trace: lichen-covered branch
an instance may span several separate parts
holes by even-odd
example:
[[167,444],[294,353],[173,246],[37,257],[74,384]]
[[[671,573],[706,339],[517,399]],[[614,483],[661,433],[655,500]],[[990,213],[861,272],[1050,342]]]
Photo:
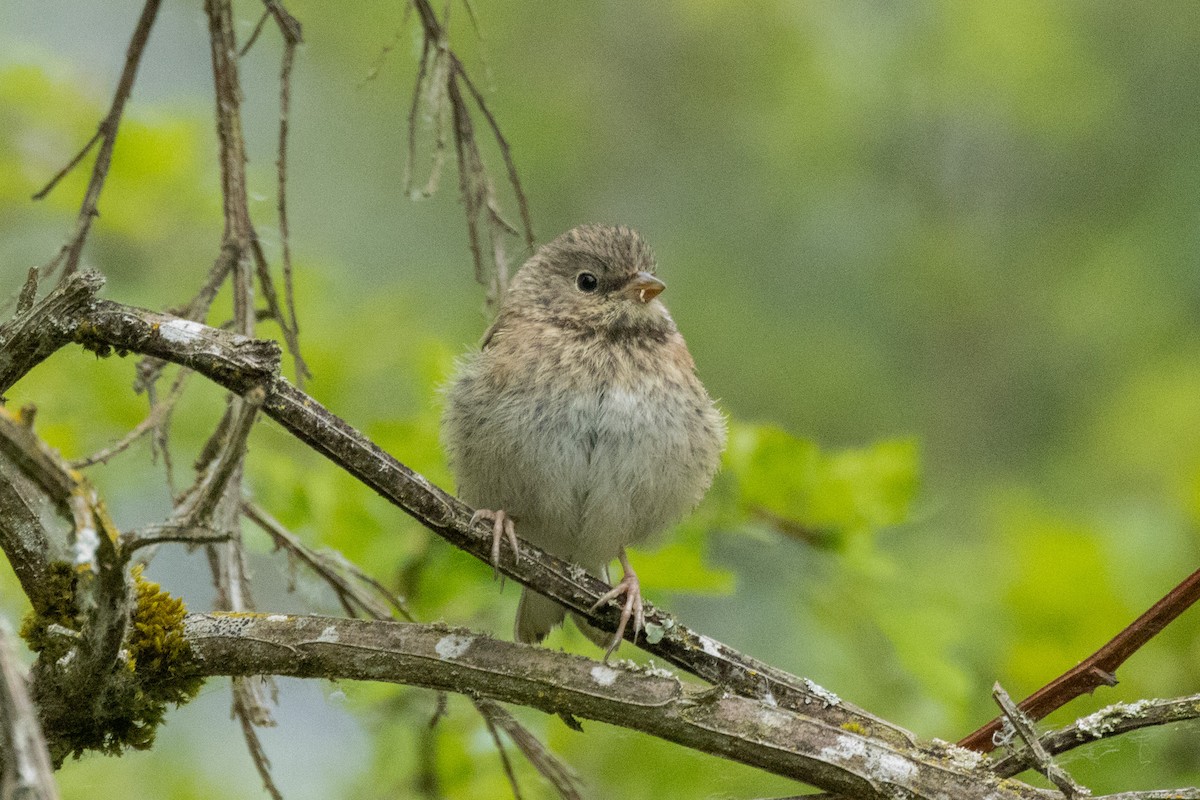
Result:
[[278,615],[189,615],[184,626],[203,675],[266,674],[391,682],[457,692],[468,686],[480,696],[619,725],[859,798],[892,798],[908,791],[917,797],[935,797],[1049,800],[1053,794],[1011,781],[1003,785],[985,774],[956,765],[952,759],[916,758],[879,741],[828,724],[807,715],[716,689],[689,691],[675,677],[660,671],[610,664],[530,646],[496,640],[466,630],[434,625]]
[[[1200,719],[1200,693],[1176,698],[1139,700],[1135,702],[1114,704],[1079,719],[1064,728],[1043,734],[1038,741],[1049,754],[1056,754],[1136,730]],[[993,767],[996,774],[1005,777],[1016,775],[1033,765],[1024,750],[999,758]]]

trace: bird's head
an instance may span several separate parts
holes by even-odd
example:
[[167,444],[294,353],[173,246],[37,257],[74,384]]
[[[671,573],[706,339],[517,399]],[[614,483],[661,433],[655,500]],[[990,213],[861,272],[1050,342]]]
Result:
[[653,274],[656,266],[653,253],[638,233],[630,228],[598,225],[582,225],[568,231],[540,248],[514,276],[504,300],[505,308],[569,327],[608,333],[631,329],[658,329],[674,326],[665,308],[657,298],[666,285]]

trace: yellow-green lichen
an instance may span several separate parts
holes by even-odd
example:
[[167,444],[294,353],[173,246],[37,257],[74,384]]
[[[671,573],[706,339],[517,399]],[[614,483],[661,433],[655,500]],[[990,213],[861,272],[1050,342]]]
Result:
[[[169,704],[181,705],[194,697],[204,680],[195,674],[190,648],[184,635],[184,602],[163,591],[159,585],[143,578],[139,567],[133,571],[130,619],[122,652],[108,677],[80,676],[73,648],[87,646],[84,640],[48,631],[50,623],[81,632],[85,627],[84,619],[76,610],[75,592],[79,585],[69,564],[55,565],[51,590],[45,593],[46,599],[25,621],[21,633],[40,656],[34,672],[37,699],[43,710],[52,752],[58,763],[68,754],[76,757],[91,749],[115,756],[127,748],[146,749],[153,744],[158,726],[163,722]],[[87,691],[80,690],[80,680],[87,681]]]
[[79,624],[76,617],[75,598],[76,575],[72,566],[65,562],[51,562],[35,597],[31,598],[33,609],[25,616],[20,629],[20,635],[35,653],[45,653],[46,657],[56,660],[64,655],[70,647],[69,643],[64,637],[51,635],[48,630],[50,625],[57,625],[70,630],[79,630]]
[[161,590],[160,585],[143,579],[139,568],[134,571],[136,599],[128,640],[131,667],[143,683],[154,688],[155,695],[164,702],[179,704],[189,701],[198,691],[203,679],[193,675],[191,650],[184,635],[183,621],[187,611],[183,601]]

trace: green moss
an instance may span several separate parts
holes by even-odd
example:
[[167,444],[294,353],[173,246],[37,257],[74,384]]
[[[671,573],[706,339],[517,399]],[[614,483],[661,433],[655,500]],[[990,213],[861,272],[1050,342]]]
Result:
[[50,564],[43,589],[32,600],[35,607],[24,617],[19,633],[33,652],[44,653],[45,657],[56,660],[66,654],[71,643],[63,637],[48,634],[48,628],[52,623],[72,630],[80,630],[75,607],[76,574],[71,565],[65,562],[54,562]]
[[136,600],[128,642],[131,668],[153,698],[164,703],[182,704],[194,698],[204,680],[194,674],[191,649],[184,635],[183,621],[187,611],[183,601],[161,590],[158,584],[144,580],[139,567],[135,572]]
[[47,728],[56,762],[70,755],[77,757],[90,750],[116,756],[128,748],[149,749],[171,703],[177,706],[190,701],[198,692],[204,680],[195,674],[191,651],[184,635],[183,620],[187,611],[182,601],[163,591],[158,584],[143,579],[140,567],[133,570],[133,605],[123,653],[106,680],[88,680],[89,690],[82,697],[78,687],[81,676],[72,672],[71,648],[82,645],[65,636],[54,636],[46,630],[51,623],[81,631],[80,617],[75,610],[76,578],[69,565],[55,565],[52,586],[41,609],[35,609],[23,623],[21,634],[40,657],[35,667],[37,698],[47,719]]

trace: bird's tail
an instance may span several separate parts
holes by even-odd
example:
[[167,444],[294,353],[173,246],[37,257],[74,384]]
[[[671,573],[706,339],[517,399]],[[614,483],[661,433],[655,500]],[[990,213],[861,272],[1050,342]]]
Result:
[[563,606],[528,588],[524,588],[518,606],[515,625],[515,641],[530,643],[540,643],[553,628],[561,624],[565,618],[566,610]]

